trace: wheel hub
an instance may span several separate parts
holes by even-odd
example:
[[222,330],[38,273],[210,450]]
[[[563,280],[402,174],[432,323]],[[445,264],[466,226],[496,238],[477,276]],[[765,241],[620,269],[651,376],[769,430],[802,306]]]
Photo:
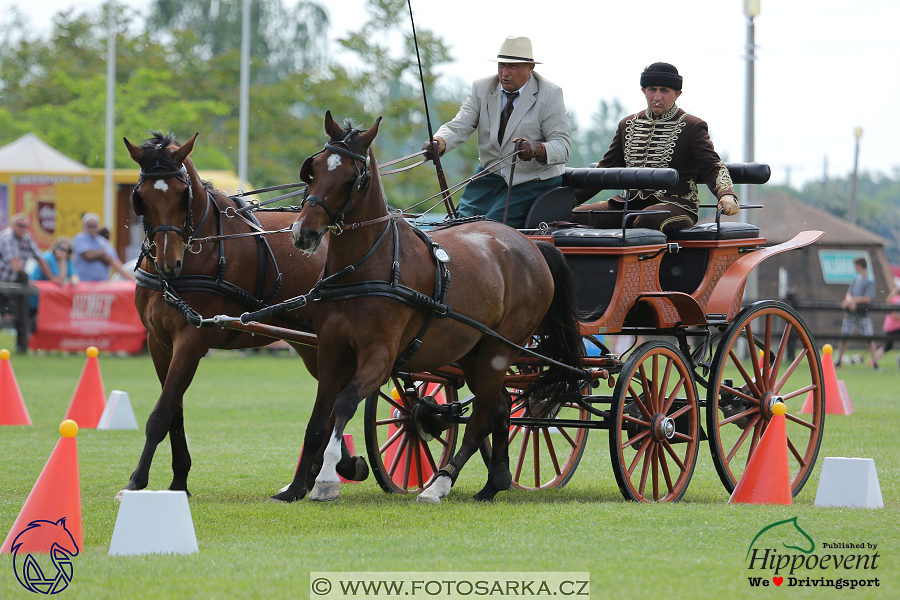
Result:
[[773,392],[767,392],[763,397],[761,404],[763,416],[766,420],[770,420],[773,417],[772,408],[776,403],[784,403],[783,397]]
[[674,420],[667,416],[662,414],[658,414],[654,416],[653,425],[653,436],[658,441],[670,440],[674,437],[675,431],[675,424]]

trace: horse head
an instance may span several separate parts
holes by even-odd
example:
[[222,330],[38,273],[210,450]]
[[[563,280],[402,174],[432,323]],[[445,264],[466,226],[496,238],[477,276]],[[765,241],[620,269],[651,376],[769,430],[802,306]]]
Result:
[[184,162],[195,172],[188,158],[193,149],[197,133],[183,145],[179,145],[172,134],[164,135],[158,132],[152,132],[154,136],[138,147],[123,138],[131,157],[141,168],[140,179],[132,194],[132,201],[135,213],[143,217],[144,225],[151,251],[150,256],[157,271],[165,278],[177,277],[181,271],[185,250],[189,246],[192,224],[191,204],[193,197],[193,185]]
[[309,253],[314,252],[328,230],[340,233],[343,229],[345,216],[353,210],[359,216],[361,207],[365,204],[362,200],[370,190],[370,184],[377,170],[370,149],[373,141],[377,135],[381,117],[377,119],[374,125],[365,131],[348,126],[342,127],[336,123],[328,110],[325,117],[324,127],[329,139],[323,150],[307,158],[301,168],[300,177],[308,186],[304,195],[301,212],[291,228],[295,247]]

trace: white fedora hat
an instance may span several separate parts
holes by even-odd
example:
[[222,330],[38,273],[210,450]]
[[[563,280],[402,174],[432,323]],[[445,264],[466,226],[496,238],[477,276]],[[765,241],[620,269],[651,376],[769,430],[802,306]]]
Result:
[[530,38],[524,37],[508,36],[504,41],[496,58],[487,59],[494,62],[513,63],[543,64],[533,59],[532,44]]

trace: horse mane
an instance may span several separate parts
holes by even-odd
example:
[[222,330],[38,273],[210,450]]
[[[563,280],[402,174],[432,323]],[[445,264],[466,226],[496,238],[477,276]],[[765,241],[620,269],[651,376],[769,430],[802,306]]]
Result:
[[[175,134],[168,132],[164,134],[159,131],[150,130],[151,136],[140,147],[144,152],[143,164],[150,163],[155,163],[161,160],[167,160],[171,162],[166,152],[169,147],[173,145],[180,147],[181,145],[177,140]],[[207,190],[215,190],[211,181],[201,180],[202,187]]]

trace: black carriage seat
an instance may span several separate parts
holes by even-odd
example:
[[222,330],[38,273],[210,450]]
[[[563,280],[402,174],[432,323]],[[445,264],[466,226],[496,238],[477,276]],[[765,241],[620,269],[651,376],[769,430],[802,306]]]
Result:
[[759,227],[747,223],[722,221],[718,225],[714,222],[698,224],[693,226],[668,233],[667,236],[670,241],[700,241],[746,239],[759,237]]
[[663,245],[667,242],[665,234],[657,230],[642,228],[633,228],[624,230],[618,229],[594,229],[573,228],[554,230],[548,232],[554,239],[554,244],[558,247],[627,247],[647,245]]

